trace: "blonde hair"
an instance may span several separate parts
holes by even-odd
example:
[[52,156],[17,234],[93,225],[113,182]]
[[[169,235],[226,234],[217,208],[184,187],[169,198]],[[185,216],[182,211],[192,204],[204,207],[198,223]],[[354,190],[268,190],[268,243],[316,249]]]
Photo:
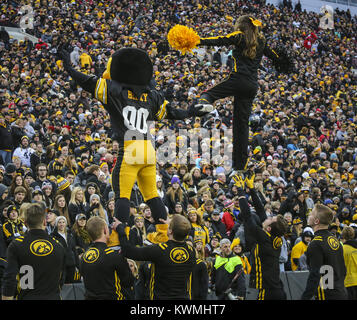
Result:
[[147,235],[145,225],[143,225],[140,231],[139,227],[135,224],[138,219],[140,219],[144,220],[144,218],[139,214],[135,214],[134,217],[134,224],[131,228],[131,229],[135,229],[138,233],[142,232],[142,237],[143,241],[145,241],[147,237]]
[[24,221],[25,217],[25,214],[27,210],[32,204],[33,203],[29,203],[28,202],[24,203],[20,206],[18,218],[23,221]]
[[353,240],[355,236],[355,231],[352,227],[348,226],[345,226],[342,231],[341,235],[342,239],[346,240],[347,241],[349,240]]
[[138,275],[138,266],[136,262],[134,260],[130,259],[127,258],[128,265],[130,261],[133,265],[134,266],[134,270],[135,269],[133,273],[134,277],[137,277]]
[[[106,220],[106,212],[100,200],[99,201],[99,207],[93,211],[91,212],[94,212],[94,216],[99,216],[105,220]],[[96,213],[97,211],[98,213],[98,214]]]
[[319,224],[324,225],[329,225],[331,224],[333,220],[334,214],[333,210],[326,206],[321,204],[316,204],[315,207],[316,211],[316,215],[319,221]]
[[102,236],[102,233],[106,225],[106,221],[101,217],[97,216],[94,216],[90,218],[89,219],[86,226],[88,233],[92,241],[96,241],[98,239]]
[[83,189],[80,187],[76,187],[72,190],[71,197],[69,203],[70,205],[71,203],[77,205],[76,197],[78,192],[82,192],[83,194],[83,199],[82,204],[85,205],[86,203],[86,202]]

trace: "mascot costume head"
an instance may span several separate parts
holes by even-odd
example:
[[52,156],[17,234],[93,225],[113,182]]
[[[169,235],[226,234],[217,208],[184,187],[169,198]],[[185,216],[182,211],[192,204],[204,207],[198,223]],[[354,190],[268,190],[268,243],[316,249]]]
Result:
[[106,70],[103,74],[103,79],[110,79],[129,86],[148,86],[152,78],[153,72],[153,66],[151,60],[146,51],[140,49],[134,48],[128,47],[130,48],[122,48],[117,51],[109,58]]

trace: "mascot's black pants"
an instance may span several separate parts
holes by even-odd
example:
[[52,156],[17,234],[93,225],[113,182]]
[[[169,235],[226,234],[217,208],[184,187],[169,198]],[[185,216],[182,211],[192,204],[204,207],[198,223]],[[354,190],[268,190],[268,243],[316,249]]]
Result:
[[252,104],[258,89],[258,85],[255,81],[247,80],[244,76],[233,73],[220,83],[212,88],[204,92],[199,99],[199,103],[208,103],[213,104],[214,101],[231,96],[234,96],[233,125],[233,153],[232,157],[234,170],[241,170],[245,169],[248,161],[249,124],[249,118],[251,114]]

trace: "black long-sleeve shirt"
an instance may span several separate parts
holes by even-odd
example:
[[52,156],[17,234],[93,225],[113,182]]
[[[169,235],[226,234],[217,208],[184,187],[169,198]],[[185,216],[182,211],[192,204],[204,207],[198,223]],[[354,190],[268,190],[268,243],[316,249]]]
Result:
[[[261,227],[262,223],[266,220],[267,216],[263,205],[255,189],[250,189],[249,192],[255,212],[254,215],[252,212],[252,218],[255,224]],[[248,229],[244,220],[244,216],[239,217],[243,220],[243,222],[245,233],[244,231],[245,236],[246,248],[248,251],[255,247],[256,242],[256,238],[255,235],[246,230]],[[254,274],[254,269],[253,272]]]
[[[33,289],[27,288],[22,288],[18,294],[18,300],[56,300],[60,299],[60,287],[64,281],[63,274],[64,276],[65,251],[61,244],[43,230],[39,229],[34,229],[29,231],[25,235],[18,238],[11,242],[8,248],[7,255],[7,266],[4,272],[2,295],[10,297],[16,295],[17,280],[16,278],[19,273],[22,266],[31,266],[33,270],[32,274],[34,278],[33,285]],[[30,271],[26,271],[23,276],[30,276]]]
[[276,64],[279,59],[279,55],[273,50],[269,47],[266,41],[263,37],[258,38],[258,44],[256,52],[256,56],[253,60],[244,55],[243,53],[247,46],[244,37],[244,33],[240,31],[236,31],[224,36],[211,37],[207,38],[201,38],[199,45],[202,46],[234,46],[232,54],[234,64],[232,72],[238,75],[243,75],[247,79],[256,82],[258,75],[258,71],[263,55],[267,56],[270,59]]
[[193,270],[192,279],[192,300],[205,300],[207,299],[209,280],[208,272],[207,267],[204,261],[198,258],[195,266]]
[[128,263],[123,255],[112,249],[107,247],[106,243],[100,242],[95,242],[91,244],[83,255],[80,262],[80,272],[83,278],[85,289],[85,298],[89,300],[122,300],[127,299],[132,296],[134,281],[134,277],[131,272]]
[[151,261],[150,300],[166,300],[179,299],[188,300],[192,299],[191,285],[192,283],[192,273],[196,263],[196,255],[194,249],[185,242],[178,242],[170,239],[168,242],[156,245],[152,245],[147,247],[134,247],[129,241],[126,236],[124,226],[120,224],[117,229],[123,255],[128,258],[140,261]]
[[245,233],[248,233],[256,239],[256,245],[253,252],[255,264],[254,265],[255,285],[257,289],[283,289],[283,285],[280,279],[279,257],[281,252],[282,239],[280,237],[276,237],[264,230],[256,222],[253,218],[246,198],[244,190],[239,190],[239,202],[241,210],[241,215],[244,221],[245,229]]
[[[315,298],[319,300],[340,299],[347,299],[344,288],[344,281],[346,274],[346,268],[343,253],[343,247],[340,242],[332,233],[326,229],[316,231],[313,239],[310,243],[306,252],[307,262],[309,269],[309,276],[305,290],[302,295],[301,299],[308,300],[315,296]],[[332,274],[325,273],[330,266]],[[328,279],[322,280],[322,276],[331,277]],[[323,284],[330,285],[330,288],[324,288]],[[324,266],[328,268],[325,271],[320,268]]]

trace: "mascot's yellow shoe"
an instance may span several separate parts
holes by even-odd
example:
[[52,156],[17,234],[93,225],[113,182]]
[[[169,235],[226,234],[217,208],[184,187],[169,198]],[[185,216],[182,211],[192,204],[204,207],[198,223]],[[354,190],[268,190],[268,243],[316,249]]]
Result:
[[[108,240],[107,245],[109,247],[119,246],[120,244],[118,233],[117,234],[116,230],[112,230],[112,231]],[[128,225],[125,229],[125,232],[128,239],[129,239],[129,236],[130,228]]]
[[169,240],[167,235],[168,225],[166,224],[157,224],[156,227],[156,232],[149,233],[147,236],[147,239],[151,242],[155,244],[163,243],[168,241]]

